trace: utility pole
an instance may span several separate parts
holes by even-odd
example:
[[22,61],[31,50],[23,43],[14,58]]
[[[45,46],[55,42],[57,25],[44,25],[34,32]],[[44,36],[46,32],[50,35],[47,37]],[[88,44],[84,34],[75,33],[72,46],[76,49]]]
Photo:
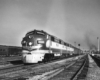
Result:
[[[78,44],[79,48],[80,50],[80,44]],[[79,53],[80,55],[80,51],[79,49]]]
[[99,37],[97,37],[98,47],[98,53],[99,51]]

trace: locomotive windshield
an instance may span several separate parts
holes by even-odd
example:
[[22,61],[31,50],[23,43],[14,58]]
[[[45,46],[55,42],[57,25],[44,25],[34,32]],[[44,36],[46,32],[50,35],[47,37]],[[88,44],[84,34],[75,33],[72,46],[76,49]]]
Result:
[[27,36],[30,35],[34,35],[36,33],[33,31],[29,32],[25,35]]
[[36,35],[46,35],[42,32],[36,32]]
[[44,35],[46,34],[42,31],[34,31],[36,30],[29,32],[26,34],[26,36],[31,35]]

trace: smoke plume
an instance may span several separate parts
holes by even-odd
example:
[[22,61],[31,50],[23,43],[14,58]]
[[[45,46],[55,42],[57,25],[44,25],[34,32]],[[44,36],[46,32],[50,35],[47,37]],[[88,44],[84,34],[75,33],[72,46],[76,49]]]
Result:
[[97,48],[97,47],[94,40],[92,39],[95,37],[91,37],[95,35],[93,35],[93,31],[92,33],[90,32],[88,33],[86,33],[85,38],[85,40],[89,49],[91,50],[95,50],[96,52]]

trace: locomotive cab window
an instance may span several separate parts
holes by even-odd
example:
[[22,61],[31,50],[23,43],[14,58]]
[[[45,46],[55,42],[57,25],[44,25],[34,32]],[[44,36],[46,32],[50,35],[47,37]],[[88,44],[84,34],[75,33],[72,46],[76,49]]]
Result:
[[46,38],[50,40],[51,40],[50,34],[49,36],[47,33]]
[[26,34],[26,36],[35,34],[35,32],[33,31],[29,32]]
[[64,42],[65,47],[66,45],[66,43]]
[[36,32],[37,35],[46,35],[42,32],[38,32],[40,31]]
[[59,40],[60,45],[61,44],[61,40]]

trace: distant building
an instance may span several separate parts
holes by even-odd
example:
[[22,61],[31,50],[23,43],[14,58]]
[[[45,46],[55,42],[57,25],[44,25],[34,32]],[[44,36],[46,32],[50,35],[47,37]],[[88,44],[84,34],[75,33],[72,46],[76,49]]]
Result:
[[8,52],[8,47],[6,46],[0,45],[0,55],[4,56],[8,54],[9,50]]
[[0,45],[0,56],[8,56],[21,55],[22,47],[12,46]]

